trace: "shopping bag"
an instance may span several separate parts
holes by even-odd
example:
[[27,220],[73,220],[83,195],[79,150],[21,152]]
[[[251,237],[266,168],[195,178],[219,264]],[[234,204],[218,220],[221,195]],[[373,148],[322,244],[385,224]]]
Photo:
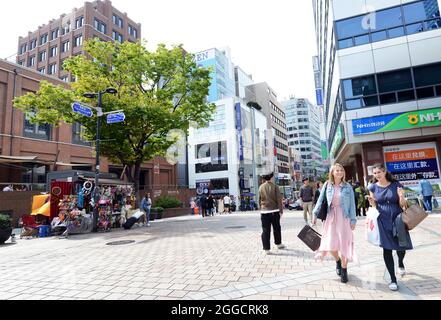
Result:
[[428,216],[428,215],[423,208],[417,205],[412,205],[404,211],[402,215],[402,219],[408,230],[412,230],[414,228]]
[[378,219],[379,213],[377,209],[373,207],[370,207],[367,212],[366,225],[366,239],[372,244],[376,246],[380,246],[380,238],[378,226]]
[[304,242],[311,250],[315,252],[319,249],[321,242],[321,235],[316,231],[308,225],[305,225],[305,226],[300,232],[297,237]]

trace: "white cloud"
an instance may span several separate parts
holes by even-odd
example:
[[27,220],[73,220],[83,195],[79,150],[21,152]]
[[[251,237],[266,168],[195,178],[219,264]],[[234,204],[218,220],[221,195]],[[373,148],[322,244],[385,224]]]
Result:
[[[284,0],[225,0],[221,1],[205,0],[149,0],[145,1],[133,0],[113,0],[112,4],[120,11],[127,12],[129,17],[142,24],[142,38],[148,39],[150,49],[160,42],[170,45],[182,43],[188,51],[195,52],[214,47],[230,46],[234,63],[240,66],[245,71],[253,75],[255,82],[266,81],[278,94],[279,100],[291,94],[301,97],[308,97],[313,103],[315,99],[312,65],[312,57],[316,52],[312,5],[311,1],[305,0],[288,1]],[[69,0],[42,0],[36,1],[26,0],[21,2],[15,1],[2,2],[0,25],[3,35],[0,50],[0,57],[5,58],[16,53],[19,36],[23,36],[64,13],[68,13],[75,7],[82,7],[84,2]]]

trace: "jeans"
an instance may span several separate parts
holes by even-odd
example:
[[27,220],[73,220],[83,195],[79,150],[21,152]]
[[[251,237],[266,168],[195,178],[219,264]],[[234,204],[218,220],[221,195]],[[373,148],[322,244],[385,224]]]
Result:
[[150,218],[151,208],[147,208],[146,211],[146,223],[149,224]]
[[425,209],[425,210],[430,211],[432,211],[432,196],[425,196],[423,197],[423,201]]
[[262,234],[261,236],[264,250],[270,250],[270,244],[271,224],[273,227],[275,244],[278,245],[282,243],[281,235],[280,216],[280,212],[275,212],[273,213],[261,214],[262,230]]

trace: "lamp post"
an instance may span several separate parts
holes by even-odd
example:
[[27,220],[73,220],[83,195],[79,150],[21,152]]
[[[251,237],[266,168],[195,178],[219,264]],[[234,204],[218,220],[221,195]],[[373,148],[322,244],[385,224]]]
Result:
[[257,168],[255,158],[256,158],[255,153],[255,145],[256,147],[255,140],[255,109],[257,110],[261,110],[262,108],[258,103],[254,102],[248,102],[247,105],[251,110],[252,124],[251,122],[252,140],[252,159],[253,173],[253,177],[254,193],[256,197],[256,203],[259,203],[258,185],[257,172]]
[[97,114],[96,139],[96,153],[95,176],[94,201],[93,224],[93,232],[97,231],[98,214],[98,210],[99,194],[98,189],[100,169],[100,140],[101,122],[101,118],[104,114],[102,110],[102,96],[106,93],[112,94],[116,94],[117,90],[113,88],[107,88],[106,90],[95,93],[85,93],[83,96],[87,98],[94,98],[98,97],[98,107],[96,108]]

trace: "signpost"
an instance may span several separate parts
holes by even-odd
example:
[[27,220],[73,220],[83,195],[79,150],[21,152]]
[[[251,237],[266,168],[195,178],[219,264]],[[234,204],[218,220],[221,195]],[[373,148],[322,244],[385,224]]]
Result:
[[107,115],[107,123],[109,124],[113,124],[123,122],[125,121],[125,114],[120,112],[121,113],[112,113]]
[[73,111],[89,118],[93,116],[93,114],[92,107],[82,104],[78,102],[74,102],[72,105],[72,109]]

